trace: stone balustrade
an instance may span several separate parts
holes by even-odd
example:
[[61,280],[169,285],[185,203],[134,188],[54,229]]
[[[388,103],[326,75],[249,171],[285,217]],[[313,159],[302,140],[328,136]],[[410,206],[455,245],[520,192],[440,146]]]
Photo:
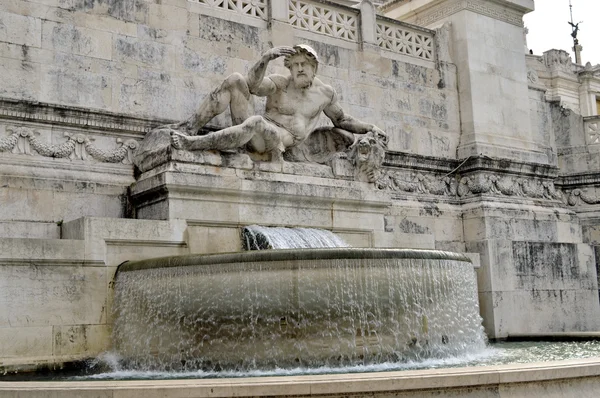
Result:
[[264,20],[268,20],[268,7],[271,2],[267,2],[267,0],[188,0],[188,1],[201,4],[206,6],[223,10],[235,12],[244,15],[260,18]]
[[586,139],[588,145],[600,144],[600,115],[597,115],[584,118],[584,128]]
[[339,39],[357,43],[372,43],[378,45],[381,49],[408,56],[430,61],[434,61],[434,31],[391,19],[376,15],[374,7],[368,2],[361,3],[359,8],[348,7],[324,0],[293,0],[270,2],[263,0],[187,0],[206,6],[268,21],[274,19],[288,23],[297,29],[308,31]]
[[383,49],[402,54],[431,61],[434,60],[434,36],[432,31],[402,23],[391,19],[377,16],[376,32],[377,44]]

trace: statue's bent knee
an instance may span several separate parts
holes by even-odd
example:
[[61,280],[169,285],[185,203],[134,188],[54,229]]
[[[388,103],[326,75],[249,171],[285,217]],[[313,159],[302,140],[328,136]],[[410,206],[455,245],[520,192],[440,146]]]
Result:
[[242,74],[235,72],[227,77],[224,82],[224,84],[227,88],[244,93],[250,94],[246,78]]
[[243,124],[247,126],[254,129],[262,127],[263,129],[266,125],[266,121],[262,116],[258,115],[256,115],[249,117]]

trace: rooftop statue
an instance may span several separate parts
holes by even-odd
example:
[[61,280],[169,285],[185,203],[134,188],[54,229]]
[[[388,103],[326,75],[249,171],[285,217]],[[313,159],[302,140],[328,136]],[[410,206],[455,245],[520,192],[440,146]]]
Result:
[[572,31],[571,35],[573,38],[575,46],[579,44],[577,36],[579,28],[579,24],[582,22],[575,24],[572,22],[568,21],[568,24],[572,27]]
[[[229,76],[202,101],[197,112],[185,121],[157,128],[169,132],[172,148],[186,151],[201,151],[212,150],[225,151],[244,149],[252,153],[268,154],[272,162],[295,161],[326,163],[338,154],[353,154],[355,164],[368,158],[372,144],[380,148],[374,157],[377,169],[383,161],[382,149],[387,147],[388,137],[386,133],[374,125],[360,121],[345,113],[339,103],[335,90],[316,77],[319,61],[316,51],[308,45],[297,45],[293,47],[281,46],[267,51],[245,76],[236,72]],[[226,111],[229,106],[233,126],[207,133],[203,128],[214,117]],[[284,56],[284,64],[291,72],[287,76],[276,74],[265,76],[268,63]],[[266,97],[265,115],[252,115],[249,110],[253,95]],[[333,127],[316,129],[322,111],[331,120]],[[374,175],[371,169],[368,176],[357,179],[371,182]],[[354,134],[364,139],[357,139]]]

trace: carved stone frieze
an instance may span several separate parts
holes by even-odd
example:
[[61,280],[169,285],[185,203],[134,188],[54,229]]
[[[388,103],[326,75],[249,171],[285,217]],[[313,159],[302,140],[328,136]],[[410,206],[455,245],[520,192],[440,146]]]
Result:
[[498,20],[517,26],[523,26],[522,16],[523,12],[517,10],[513,10],[493,2],[480,0],[455,0],[453,1],[446,1],[430,8],[418,17],[414,24],[421,26],[428,26],[444,18],[463,10],[467,10]]
[[543,57],[544,64],[551,70],[558,70],[569,73],[572,73],[572,61],[570,56],[568,52],[561,50],[552,49],[548,51],[544,52]]
[[579,205],[583,203],[591,205],[600,204],[600,199],[597,195],[593,195],[584,190],[580,189],[574,189],[572,190],[565,190],[566,202],[568,205],[573,206]]
[[0,99],[0,119],[22,122],[31,122],[65,126],[71,126],[79,128],[89,128],[120,133],[126,132],[127,134],[142,137],[150,130],[158,125],[170,122],[169,120],[147,119],[128,115],[55,104],[51,104],[22,100]]
[[117,137],[116,141],[118,145],[116,149],[109,151],[99,148],[93,144],[94,138],[81,134],[76,134],[67,132],[63,133],[67,140],[60,144],[49,144],[42,141],[37,137],[40,133],[36,130],[22,126],[8,126],[5,130],[9,133],[8,137],[0,138],[0,152],[6,152],[10,151],[17,154],[33,155],[35,153],[44,157],[77,159],[84,160],[92,158],[99,162],[110,163],[115,163],[132,164],[133,152],[138,148],[138,142],[133,139],[123,140]]
[[445,196],[449,198],[466,198],[476,195],[486,195],[500,197],[516,197],[534,199],[542,199],[555,201],[562,200],[564,196],[561,191],[557,189],[552,181],[531,177],[524,177],[513,175],[500,175],[481,173],[476,173],[460,178],[454,175],[440,175],[425,173],[416,173],[404,174],[387,169],[377,181],[376,185],[377,189],[409,193],[440,196]]
[[526,198],[539,199],[558,200],[562,198],[560,191],[556,190],[553,182],[549,181],[542,181],[538,179],[513,176],[502,176],[483,174],[478,174],[474,176],[470,176],[461,178],[457,192],[460,197],[466,197],[470,195],[483,194],[489,194],[499,196],[514,196]]
[[399,173],[390,172],[382,175],[376,182],[376,187],[381,190],[388,190],[400,192],[435,195],[438,196],[444,196],[455,197],[457,192],[457,180],[452,176],[444,176],[440,177],[421,173],[412,174],[408,176],[404,176]]

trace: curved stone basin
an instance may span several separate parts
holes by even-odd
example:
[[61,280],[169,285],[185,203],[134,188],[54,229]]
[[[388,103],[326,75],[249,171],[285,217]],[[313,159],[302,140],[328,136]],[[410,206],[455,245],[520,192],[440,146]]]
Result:
[[127,366],[138,369],[257,369],[305,366],[314,367],[369,363],[455,355],[484,348],[485,340],[478,311],[475,277],[471,261],[465,256],[454,253],[424,250],[338,248],[330,249],[274,250],[208,255],[193,255],[161,258],[122,264],[118,270],[115,289],[115,347]]

